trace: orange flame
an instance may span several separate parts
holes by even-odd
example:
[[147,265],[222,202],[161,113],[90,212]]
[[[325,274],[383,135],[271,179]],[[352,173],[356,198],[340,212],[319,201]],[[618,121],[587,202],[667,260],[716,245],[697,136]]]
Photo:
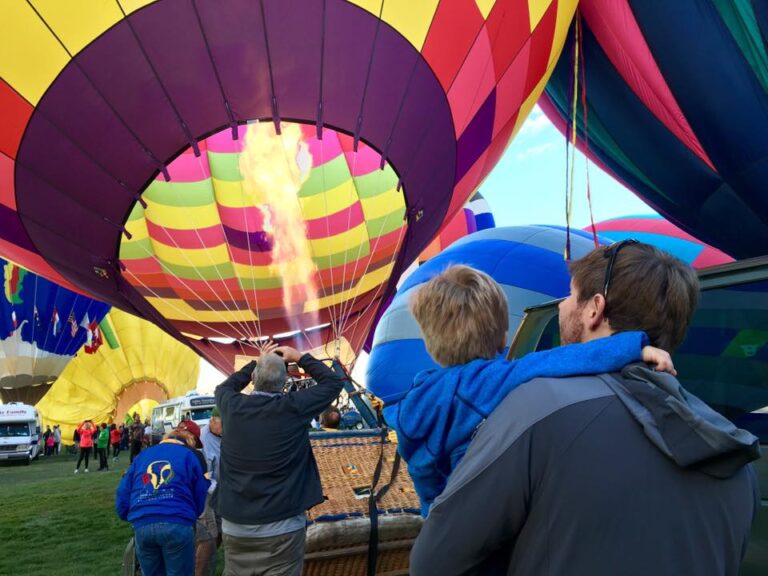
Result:
[[[277,135],[271,122],[249,124],[244,141],[244,147],[240,157],[240,169],[243,179],[243,190],[263,214],[264,230],[272,241],[271,264],[282,280],[283,304],[293,330],[299,330],[301,326],[296,325],[295,316],[304,312],[304,303],[317,300],[316,269],[298,196],[301,186],[308,179],[313,160],[307,145],[303,140],[300,127],[295,124],[281,124],[281,135]],[[307,325],[317,324],[317,312],[313,311],[314,318],[307,319]]]

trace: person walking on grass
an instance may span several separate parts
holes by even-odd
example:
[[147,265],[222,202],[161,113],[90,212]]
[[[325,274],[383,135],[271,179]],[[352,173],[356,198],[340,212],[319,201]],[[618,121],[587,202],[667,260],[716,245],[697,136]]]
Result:
[[[130,426],[128,422],[124,423],[126,424],[121,425],[120,430],[121,430],[120,447],[121,451],[129,451],[130,445],[129,430]],[[130,417],[126,418],[130,421]]]
[[144,427],[137,412],[133,416],[133,422],[129,429],[130,443],[130,462],[132,463],[142,450],[144,439]]
[[45,443],[45,456],[51,456],[53,455],[55,440],[53,432],[49,428],[44,437]]
[[54,442],[54,455],[58,455],[60,451],[61,439],[61,431],[60,427],[57,423],[53,428]]
[[48,457],[52,451],[52,443],[50,447],[48,441],[48,440],[54,436],[51,430],[50,426],[47,426],[46,430],[43,435],[43,447],[44,451],[43,454]]
[[94,445],[94,436],[96,432],[95,426],[91,420],[86,420],[77,428],[76,433],[79,438],[79,455],[74,474],[79,473],[80,464],[84,460],[86,473],[88,472],[89,458],[90,453]]
[[112,447],[112,461],[117,463],[120,450],[121,439],[122,433],[122,425],[119,429],[114,423],[110,425],[109,440]]
[[99,458],[99,471],[108,470],[107,452],[109,444],[109,431],[106,423],[102,423],[97,439],[97,450]]

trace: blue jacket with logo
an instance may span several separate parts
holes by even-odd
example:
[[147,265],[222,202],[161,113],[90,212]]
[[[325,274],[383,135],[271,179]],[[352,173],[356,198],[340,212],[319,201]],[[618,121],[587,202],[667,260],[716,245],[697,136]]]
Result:
[[126,520],[136,527],[159,522],[166,522],[193,525],[204,509],[207,491],[210,484],[200,460],[193,450],[175,440],[166,440],[157,445],[141,452],[127,470],[118,487],[116,495],[116,507],[118,515],[122,520]]

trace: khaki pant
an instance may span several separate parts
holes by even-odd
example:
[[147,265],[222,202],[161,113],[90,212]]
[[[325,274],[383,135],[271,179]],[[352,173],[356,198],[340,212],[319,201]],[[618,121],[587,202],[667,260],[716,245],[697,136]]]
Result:
[[225,552],[225,565],[224,576],[301,576],[303,564],[305,543],[305,529],[295,531],[281,535],[263,538],[241,538],[223,534],[223,541]]

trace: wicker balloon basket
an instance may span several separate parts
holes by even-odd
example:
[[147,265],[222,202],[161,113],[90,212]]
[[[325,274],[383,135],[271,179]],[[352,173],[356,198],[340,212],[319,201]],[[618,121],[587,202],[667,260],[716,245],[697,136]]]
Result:
[[[367,572],[369,545],[371,537],[370,494],[384,494],[376,501],[378,536],[377,534],[376,574],[380,576],[407,575],[410,550],[421,527],[419,501],[404,464],[396,465],[396,445],[378,431],[324,432],[312,434],[311,441],[321,478],[326,501],[307,512],[309,521],[304,568],[304,576],[365,576]],[[372,487],[375,471],[381,461],[381,469],[378,482]]]

